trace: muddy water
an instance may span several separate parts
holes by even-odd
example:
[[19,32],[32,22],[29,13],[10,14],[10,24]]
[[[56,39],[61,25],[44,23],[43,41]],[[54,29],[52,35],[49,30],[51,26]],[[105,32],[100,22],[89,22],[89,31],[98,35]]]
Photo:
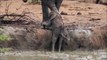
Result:
[[38,51],[40,52],[35,51],[31,52],[33,51],[29,51],[25,52],[27,51],[21,52],[12,52],[0,53],[0,60],[107,60],[107,50],[103,50],[91,51],[84,51],[76,50],[78,51],[66,52],[61,53],[63,52],[59,53],[57,52],[51,53],[53,52],[42,52]]
[[36,58],[35,57],[23,56],[24,57],[20,56],[2,56],[1,58],[0,56],[0,60],[36,60]]
[[46,56],[2,56],[1,58],[0,56],[0,60],[50,60],[54,59],[63,60],[64,59],[65,60],[69,60],[69,58],[66,59],[62,57],[63,58],[54,58]]
[[44,57],[32,56],[2,56],[1,58],[0,56],[0,60],[50,60],[50,58]]
[[48,60],[50,60],[45,58],[40,58],[36,56],[13,56],[9,55],[7,56],[2,56],[1,55],[0,60],[45,60],[43,59]]

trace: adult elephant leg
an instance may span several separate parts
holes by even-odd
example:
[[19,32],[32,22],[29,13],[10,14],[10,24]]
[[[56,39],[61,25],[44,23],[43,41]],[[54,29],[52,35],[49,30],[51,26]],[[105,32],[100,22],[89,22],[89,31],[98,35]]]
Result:
[[46,3],[46,2],[47,1],[41,0],[42,4],[42,9],[43,17],[43,21],[44,21],[48,20],[49,12],[48,7]]
[[100,1],[101,0],[96,0],[97,5]]
[[48,0],[47,5],[51,11],[58,13],[59,13],[59,12],[56,6],[55,1],[56,0]]
[[63,0],[55,0],[55,3],[58,10],[59,11],[61,4]]
[[49,7],[50,11],[52,11],[56,13],[56,14],[53,15],[58,16],[56,15],[60,13],[59,12],[55,4],[55,0],[42,0],[42,4],[43,14],[43,20],[42,25],[44,29],[46,28],[45,24],[46,20],[50,20],[49,15],[48,17],[49,12],[48,9]]
[[44,30],[46,28],[44,23],[46,22],[44,21],[47,21],[49,16],[49,12],[48,7],[46,3],[48,1],[42,0],[41,0],[42,6],[42,11],[43,15],[42,13],[42,19],[43,19],[41,24],[42,24]]

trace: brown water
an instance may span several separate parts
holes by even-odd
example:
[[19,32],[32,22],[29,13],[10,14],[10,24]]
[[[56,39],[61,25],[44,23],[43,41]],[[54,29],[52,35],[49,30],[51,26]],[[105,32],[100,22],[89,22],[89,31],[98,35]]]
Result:
[[2,56],[1,58],[0,56],[0,60],[50,60],[50,59],[46,57],[42,57],[32,56]]
[[31,51],[17,52],[12,52],[0,53],[0,60],[107,60],[107,51],[105,50],[99,50],[95,51],[77,51],[67,52],[69,51],[61,53],[56,52],[52,53],[53,52],[47,52],[35,51]]

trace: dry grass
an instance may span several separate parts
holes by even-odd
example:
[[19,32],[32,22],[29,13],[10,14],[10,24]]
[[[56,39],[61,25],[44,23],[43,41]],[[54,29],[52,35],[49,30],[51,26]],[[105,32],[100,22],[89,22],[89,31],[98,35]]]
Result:
[[103,48],[107,47],[107,30],[101,30],[101,27],[100,29],[96,29],[93,34],[93,35],[90,40],[90,44],[91,43],[93,48]]

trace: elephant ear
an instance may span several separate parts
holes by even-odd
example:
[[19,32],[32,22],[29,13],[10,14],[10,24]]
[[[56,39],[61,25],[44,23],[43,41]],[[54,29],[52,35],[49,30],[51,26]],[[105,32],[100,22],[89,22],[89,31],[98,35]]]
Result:
[[26,3],[28,0],[21,0]]

